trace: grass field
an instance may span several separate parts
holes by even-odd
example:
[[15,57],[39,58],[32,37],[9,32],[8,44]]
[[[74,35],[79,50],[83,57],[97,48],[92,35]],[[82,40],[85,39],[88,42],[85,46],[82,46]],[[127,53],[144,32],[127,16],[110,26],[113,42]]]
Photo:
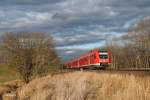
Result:
[[2,83],[13,80],[18,79],[17,75],[13,68],[11,68],[5,65],[0,65],[0,83]]
[[19,100],[23,100],[27,99],[32,100],[150,100],[150,76],[140,76],[138,75],[136,76],[132,74],[124,74],[118,73],[120,74],[112,73],[114,74],[110,73],[101,72],[103,73],[87,72],[73,72],[71,73],[64,74],[52,76],[51,75],[41,78],[36,79],[32,81],[28,84],[22,87],[23,88],[18,91]]

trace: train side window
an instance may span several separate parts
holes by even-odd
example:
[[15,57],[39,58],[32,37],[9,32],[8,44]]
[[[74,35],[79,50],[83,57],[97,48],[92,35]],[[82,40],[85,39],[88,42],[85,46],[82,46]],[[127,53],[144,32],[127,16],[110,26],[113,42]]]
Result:
[[84,61],[83,57],[81,60],[82,61]]
[[92,55],[92,59],[94,59],[94,55]]
[[90,58],[91,59],[94,57],[91,55]]
[[96,55],[94,55],[95,60],[96,59]]
[[93,55],[93,58],[96,59],[96,55]]
[[87,58],[84,58],[84,61],[87,61]]

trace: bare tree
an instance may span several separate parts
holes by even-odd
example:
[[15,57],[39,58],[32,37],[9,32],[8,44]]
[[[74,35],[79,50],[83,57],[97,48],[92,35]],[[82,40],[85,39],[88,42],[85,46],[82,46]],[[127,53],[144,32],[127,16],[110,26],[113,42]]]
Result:
[[59,60],[55,51],[53,43],[52,37],[43,33],[5,33],[1,38],[1,46],[5,52],[5,55],[7,55],[7,62],[11,67],[13,66],[16,68],[20,75],[23,80],[28,83],[31,79],[33,77],[48,72],[48,70],[54,66],[56,66],[59,64]]

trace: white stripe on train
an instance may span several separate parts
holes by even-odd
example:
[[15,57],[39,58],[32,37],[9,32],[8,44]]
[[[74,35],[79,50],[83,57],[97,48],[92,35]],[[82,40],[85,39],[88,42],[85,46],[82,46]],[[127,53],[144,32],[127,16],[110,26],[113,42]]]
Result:
[[87,66],[91,66],[92,65],[101,67],[103,66],[100,66],[100,63],[95,63],[97,64],[90,64],[79,66],[72,66],[67,68],[77,68]]

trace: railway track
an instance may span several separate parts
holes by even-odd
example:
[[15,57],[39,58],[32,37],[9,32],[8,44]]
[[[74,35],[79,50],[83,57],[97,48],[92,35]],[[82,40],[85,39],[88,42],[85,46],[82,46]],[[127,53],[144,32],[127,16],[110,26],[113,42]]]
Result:
[[109,69],[105,70],[99,70],[101,71],[97,70],[92,70],[88,72],[104,73],[115,74],[127,74],[139,76],[150,76],[150,70],[136,70],[138,69],[135,70],[131,69],[133,70],[127,69],[121,69],[113,70],[115,69],[111,70],[113,69],[109,70],[111,69],[107,70]]
[[109,69],[101,70],[91,69],[93,70],[89,69],[85,69],[83,70],[77,69],[61,69],[63,70],[59,70],[53,73],[52,75],[61,74],[66,74],[72,72],[91,72],[100,73],[98,74],[103,73],[118,74],[131,74],[135,75],[146,76],[144,75],[150,76],[150,69]]

